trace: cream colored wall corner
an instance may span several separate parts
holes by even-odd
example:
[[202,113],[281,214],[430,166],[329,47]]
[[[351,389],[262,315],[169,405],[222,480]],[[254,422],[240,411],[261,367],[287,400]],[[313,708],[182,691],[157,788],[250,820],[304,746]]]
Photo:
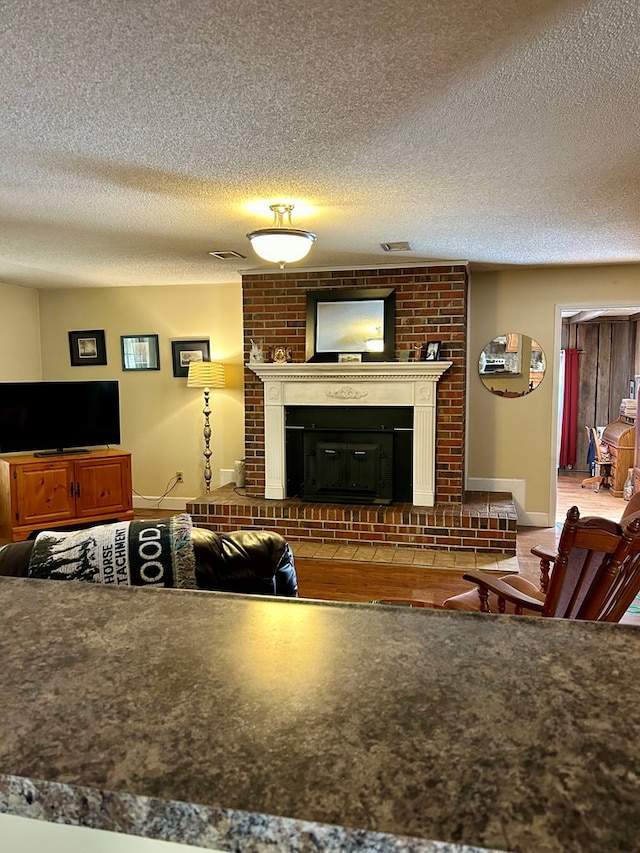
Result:
[[[119,380],[120,386],[121,420],[121,447],[132,452],[134,492],[154,498],[162,494],[178,469],[184,472],[184,483],[178,485],[161,505],[165,508],[182,508],[185,501],[203,494],[203,389],[187,388],[186,379],[173,377],[171,339],[210,338],[211,359],[225,363],[227,388],[211,392],[212,489],[218,486],[218,470],[233,468],[235,459],[244,457],[244,441],[242,319],[242,295],[239,283],[227,285],[62,289],[40,291],[40,320],[44,380]],[[160,371],[133,371],[122,370],[120,335],[159,334]],[[68,331],[103,328],[106,337],[107,366],[70,367]],[[157,502],[142,500],[134,494],[134,505],[154,507]]]
[[0,381],[39,381],[42,377],[38,291],[30,288],[13,286],[0,283]]
[[[467,424],[467,481],[517,480],[526,481],[526,504],[520,519],[522,523],[537,525],[553,524],[556,467],[558,371],[560,332],[557,316],[561,307],[601,307],[605,305],[637,305],[640,292],[640,265],[555,268],[473,273],[470,282],[469,317],[469,370]],[[530,336],[541,344],[547,359],[547,370],[544,380],[534,392],[522,398],[502,398],[492,394],[481,383],[477,369],[479,355],[484,346],[496,336],[507,332],[520,332]]]

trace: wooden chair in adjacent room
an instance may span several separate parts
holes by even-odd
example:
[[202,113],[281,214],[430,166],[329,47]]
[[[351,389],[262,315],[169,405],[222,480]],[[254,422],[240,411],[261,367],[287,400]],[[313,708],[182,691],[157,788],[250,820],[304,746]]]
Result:
[[[554,565],[545,591],[536,590],[534,585],[522,578],[496,578],[485,573],[465,572],[463,578],[476,584],[478,588],[448,599],[443,603],[446,609],[501,613],[510,612],[523,615],[615,622],[620,620],[640,590],[640,514],[634,513],[631,521],[619,524],[610,520],[597,517],[580,518],[579,509],[574,506],[568,512],[559,541],[557,553],[550,559],[547,553],[543,558]],[[475,594],[475,606],[470,606],[471,597]]]
[[582,488],[591,483],[595,483],[594,490],[596,493],[602,488],[610,488],[612,469],[612,464],[611,459],[604,459],[599,438],[596,429],[592,427],[586,427],[589,437],[589,458],[593,458],[594,475],[583,479],[581,483]]

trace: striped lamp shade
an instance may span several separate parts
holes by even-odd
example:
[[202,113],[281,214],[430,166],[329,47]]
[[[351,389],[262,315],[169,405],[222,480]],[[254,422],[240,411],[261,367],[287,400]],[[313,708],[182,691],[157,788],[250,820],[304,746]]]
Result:
[[187,385],[189,387],[194,387],[221,388],[225,387],[225,373],[223,363],[202,361],[200,362],[191,362],[189,366]]

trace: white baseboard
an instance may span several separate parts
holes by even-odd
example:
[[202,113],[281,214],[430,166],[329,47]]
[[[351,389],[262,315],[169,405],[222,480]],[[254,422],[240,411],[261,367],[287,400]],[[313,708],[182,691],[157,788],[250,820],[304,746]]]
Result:
[[134,509],[145,509],[154,510],[158,509],[173,510],[184,512],[186,508],[186,503],[197,501],[197,497],[169,497],[163,498],[151,496],[145,499],[134,495],[133,500],[133,505]]
[[550,527],[554,526],[554,522],[550,522],[548,513],[531,512],[525,514],[526,520],[518,523],[524,526],[541,527]]

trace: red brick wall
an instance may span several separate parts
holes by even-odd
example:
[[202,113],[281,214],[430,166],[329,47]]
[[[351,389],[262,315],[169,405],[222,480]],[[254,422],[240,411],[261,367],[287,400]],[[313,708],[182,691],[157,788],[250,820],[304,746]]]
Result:
[[[243,275],[243,311],[245,363],[249,360],[250,340],[262,338],[266,347],[281,345],[291,349],[293,362],[305,362],[306,292],[312,289],[394,287],[396,294],[396,352],[426,341],[442,341],[440,359],[454,362],[438,383],[436,450],[436,499],[438,503],[459,503],[462,499],[464,480],[464,454],[466,369],[467,271],[464,265],[431,266],[390,269],[306,272],[302,271],[279,271],[263,274]],[[251,370],[245,368],[246,491],[250,495],[264,498],[264,448],[263,383]]]

